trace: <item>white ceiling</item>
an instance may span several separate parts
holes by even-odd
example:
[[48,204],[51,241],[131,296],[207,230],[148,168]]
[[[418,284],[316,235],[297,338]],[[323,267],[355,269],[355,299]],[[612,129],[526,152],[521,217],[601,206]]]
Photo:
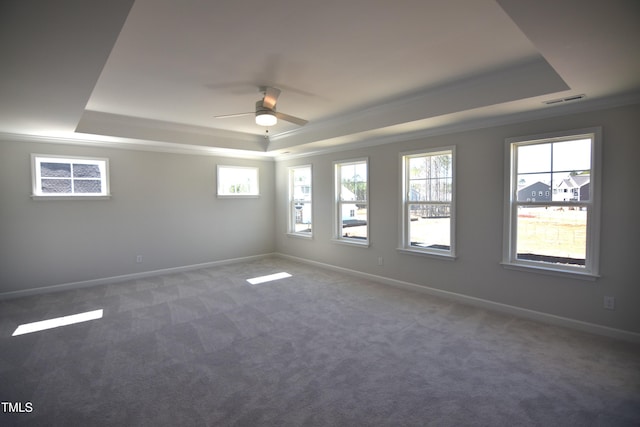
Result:
[[[3,2],[0,11],[0,132],[73,140],[184,150],[226,150],[272,156],[298,153],[365,142],[390,141],[411,135],[514,118],[531,117],[640,99],[640,0],[397,0],[327,0],[320,2],[286,0],[256,1],[114,0],[100,3],[72,0],[32,2],[13,0]],[[282,121],[268,130],[255,124],[252,116],[218,119],[213,116],[254,110],[261,84],[281,88],[277,110],[310,121],[304,128]],[[543,101],[580,94],[587,95],[583,100],[547,106]]]

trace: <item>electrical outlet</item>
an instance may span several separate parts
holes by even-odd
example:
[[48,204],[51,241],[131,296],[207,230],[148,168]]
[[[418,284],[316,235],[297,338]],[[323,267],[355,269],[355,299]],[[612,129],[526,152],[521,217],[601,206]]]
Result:
[[381,266],[385,263],[384,262],[383,257],[378,257],[378,265]]
[[136,258],[136,263],[142,263],[143,261],[143,256],[141,255],[137,255]]
[[604,296],[604,308],[610,310],[614,310],[615,308],[615,297],[611,296]]

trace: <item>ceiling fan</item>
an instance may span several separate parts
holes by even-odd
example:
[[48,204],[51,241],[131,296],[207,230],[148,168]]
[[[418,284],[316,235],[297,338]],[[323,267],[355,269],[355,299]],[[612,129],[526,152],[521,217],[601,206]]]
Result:
[[215,118],[220,119],[244,116],[248,115],[255,114],[255,118],[256,124],[263,126],[272,126],[276,124],[278,119],[281,119],[295,124],[301,126],[303,126],[309,122],[303,119],[276,111],[276,103],[281,91],[278,88],[265,86],[261,86],[258,90],[264,94],[262,99],[256,102],[255,112],[248,112],[214,116]]

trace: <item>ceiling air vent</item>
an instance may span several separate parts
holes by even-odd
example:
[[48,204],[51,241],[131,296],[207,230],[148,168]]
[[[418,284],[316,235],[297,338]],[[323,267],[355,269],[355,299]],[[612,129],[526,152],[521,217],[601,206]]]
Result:
[[554,99],[554,100],[543,101],[543,103],[547,105],[551,105],[568,102],[576,101],[582,99],[586,97],[586,95],[582,94],[578,95],[575,95],[563,98]]

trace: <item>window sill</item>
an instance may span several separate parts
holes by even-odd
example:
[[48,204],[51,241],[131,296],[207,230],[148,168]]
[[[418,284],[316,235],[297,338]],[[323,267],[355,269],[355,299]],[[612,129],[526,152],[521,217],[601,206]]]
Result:
[[396,250],[401,253],[417,256],[428,257],[443,260],[450,261],[454,261],[458,258],[456,256],[446,253],[429,252],[421,250],[416,250],[404,248],[397,248]]
[[370,244],[368,240],[364,241],[360,241],[353,239],[343,239],[333,238],[330,240],[334,243],[346,245],[351,246],[361,247],[365,247],[369,248]]
[[287,237],[296,238],[307,240],[311,240],[313,239],[313,235],[310,233],[302,234],[304,233],[298,233],[288,232],[286,233]]
[[574,271],[559,269],[551,267],[517,263],[503,261],[501,263],[505,269],[517,270],[560,277],[582,280],[595,281],[601,276],[587,272]]
[[254,198],[258,198],[261,196],[257,195],[229,195],[219,194],[218,193],[217,198],[224,199],[241,199]]
[[110,193],[109,195],[63,195],[59,196],[47,195],[31,195],[32,200],[66,200],[64,201],[72,200],[109,200],[111,197]]

